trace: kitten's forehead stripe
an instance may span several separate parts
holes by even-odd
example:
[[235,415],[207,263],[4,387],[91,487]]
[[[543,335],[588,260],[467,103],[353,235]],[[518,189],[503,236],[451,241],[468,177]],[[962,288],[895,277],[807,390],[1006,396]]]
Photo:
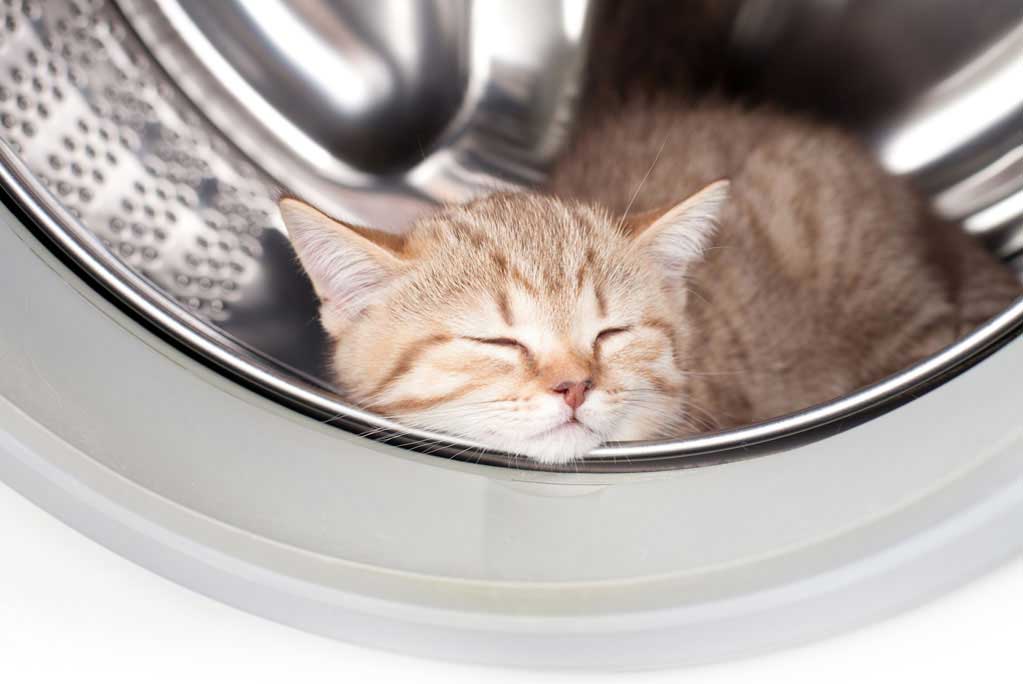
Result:
[[508,263],[506,258],[497,251],[491,253],[491,257],[498,270],[498,275],[503,277],[507,275],[508,271]]
[[495,300],[500,314],[504,323],[510,327],[514,326],[514,319],[508,296],[505,290],[503,288],[498,290],[494,294]]
[[[578,268],[576,279],[576,290],[577,294],[581,291],[586,278],[594,268],[595,260],[595,255],[592,247],[587,247],[583,258]],[[594,276],[595,285],[597,279]]]
[[597,305],[597,313],[600,318],[606,318],[608,310],[607,301],[603,286],[600,282],[594,282],[594,294]]
[[576,277],[576,293],[579,294],[582,290],[586,277],[588,268],[588,264],[584,261],[579,267]]
[[534,297],[539,297],[541,290],[534,283],[525,276],[521,269],[514,265],[512,265],[510,269],[510,276],[513,281],[524,290]]

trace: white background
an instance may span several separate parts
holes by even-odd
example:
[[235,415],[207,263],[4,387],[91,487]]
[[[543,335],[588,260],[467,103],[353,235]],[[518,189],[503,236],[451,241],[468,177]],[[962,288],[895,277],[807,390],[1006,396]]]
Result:
[[62,524],[0,484],[0,681],[20,684],[35,682],[246,682],[374,682],[378,681],[462,683],[619,681],[636,682],[835,684],[872,682],[993,684],[1023,681],[1023,560],[1019,560],[964,588],[912,612],[862,630],[810,646],[740,662],[688,670],[609,675],[526,672],[454,665],[410,658],[342,644],[256,618],[184,589],[120,558]]

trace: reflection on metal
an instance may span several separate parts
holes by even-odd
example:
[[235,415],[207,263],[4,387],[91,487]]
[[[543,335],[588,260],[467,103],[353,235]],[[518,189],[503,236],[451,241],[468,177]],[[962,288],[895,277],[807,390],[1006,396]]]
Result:
[[[373,430],[380,438],[411,447],[425,442],[440,455],[491,464],[538,467],[503,454],[472,451],[469,444],[403,428],[340,402],[321,383],[324,348],[311,291],[294,262],[272,203],[280,184],[351,217],[397,228],[435,199],[456,199],[500,183],[529,183],[539,179],[569,128],[587,22],[587,0],[382,2],[121,0],[121,10],[101,0],[26,0],[0,3],[0,178],[15,206],[88,274],[133,310],[195,352],[272,396],[354,432]],[[877,47],[891,46],[891,12],[910,3],[827,3],[827,12],[800,10],[823,3],[788,3],[786,13],[764,14],[764,0],[749,3],[732,49],[734,60],[760,58],[763,80],[802,84],[801,92],[829,92],[820,79],[842,73],[842,60],[805,59],[807,49],[829,42],[860,48],[842,51],[861,75],[849,85],[879,96],[859,112],[846,111],[846,121],[883,150],[918,135],[920,118],[949,116],[934,109],[958,106],[956,98],[933,96],[955,86],[968,94],[987,87],[954,74],[996,74],[1015,66],[992,59],[1023,27],[1023,3],[990,3],[1002,27],[959,32],[955,48],[929,54],[906,37],[898,54],[915,54],[914,70]],[[1023,301],[935,359],[847,398],[762,425],[675,442],[605,446],[571,470],[620,471],[677,468],[743,458],[826,436],[892,407],[963,370],[1021,330]],[[1003,90],[991,128],[952,127],[977,134],[952,140],[937,133],[927,163],[902,169],[916,174],[941,210],[992,241],[1005,255],[1021,249],[1020,127],[1012,125],[1023,91]],[[960,3],[929,4],[926,25],[957,29],[969,19]],[[307,46],[321,54],[322,70],[299,54]],[[803,59],[779,58],[778,40]],[[409,150],[410,138],[421,141],[423,150]]]
[[[934,197],[934,206],[944,216],[961,222],[1006,257],[1022,246],[1023,208],[1013,196],[1023,193],[1023,35],[1023,3],[1019,0],[990,0],[979,8],[956,0],[901,0],[897,2],[848,2],[832,0],[741,0],[732,34],[734,59],[752,73],[752,81],[781,101],[840,120],[855,129],[877,150],[880,161],[893,173],[910,176],[919,187]],[[1003,207],[986,216],[974,216],[997,204]]]
[[501,183],[530,184],[539,181],[564,139],[576,100],[590,0],[519,0],[511,3],[470,0],[379,0],[369,3],[358,0],[221,0],[120,0],[119,5],[159,62],[210,119],[263,169],[328,211],[396,230],[432,201],[458,201]]
[[[901,115],[878,144],[881,161],[894,173],[948,175],[950,170],[935,168],[953,157],[969,159],[974,170],[987,166],[994,151],[997,157],[1010,151],[1023,134],[1023,97],[1018,86],[1023,80],[1023,24],[928,90]],[[993,141],[1005,147],[990,149]]]

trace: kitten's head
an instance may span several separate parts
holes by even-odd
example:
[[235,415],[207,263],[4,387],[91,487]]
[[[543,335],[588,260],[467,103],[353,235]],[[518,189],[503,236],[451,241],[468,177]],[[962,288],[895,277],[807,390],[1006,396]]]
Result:
[[298,200],[284,199],[280,208],[297,252],[321,300],[321,322],[336,344],[332,360],[336,381],[349,400],[403,424],[438,431],[550,463],[570,461],[603,442],[658,438],[676,434],[685,422],[685,357],[688,335],[684,304],[686,272],[708,245],[718,213],[727,196],[727,182],[718,182],[667,211],[645,213],[624,225],[601,209],[530,194],[504,194],[441,210],[419,221],[402,237],[337,222]]

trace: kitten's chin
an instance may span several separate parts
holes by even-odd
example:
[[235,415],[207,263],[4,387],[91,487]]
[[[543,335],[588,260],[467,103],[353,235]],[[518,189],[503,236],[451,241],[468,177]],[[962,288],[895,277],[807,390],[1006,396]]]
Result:
[[564,464],[580,459],[588,452],[600,445],[602,440],[595,432],[578,423],[567,423],[535,437],[513,440],[512,444],[505,444],[500,447],[526,456],[541,463],[551,465]]

